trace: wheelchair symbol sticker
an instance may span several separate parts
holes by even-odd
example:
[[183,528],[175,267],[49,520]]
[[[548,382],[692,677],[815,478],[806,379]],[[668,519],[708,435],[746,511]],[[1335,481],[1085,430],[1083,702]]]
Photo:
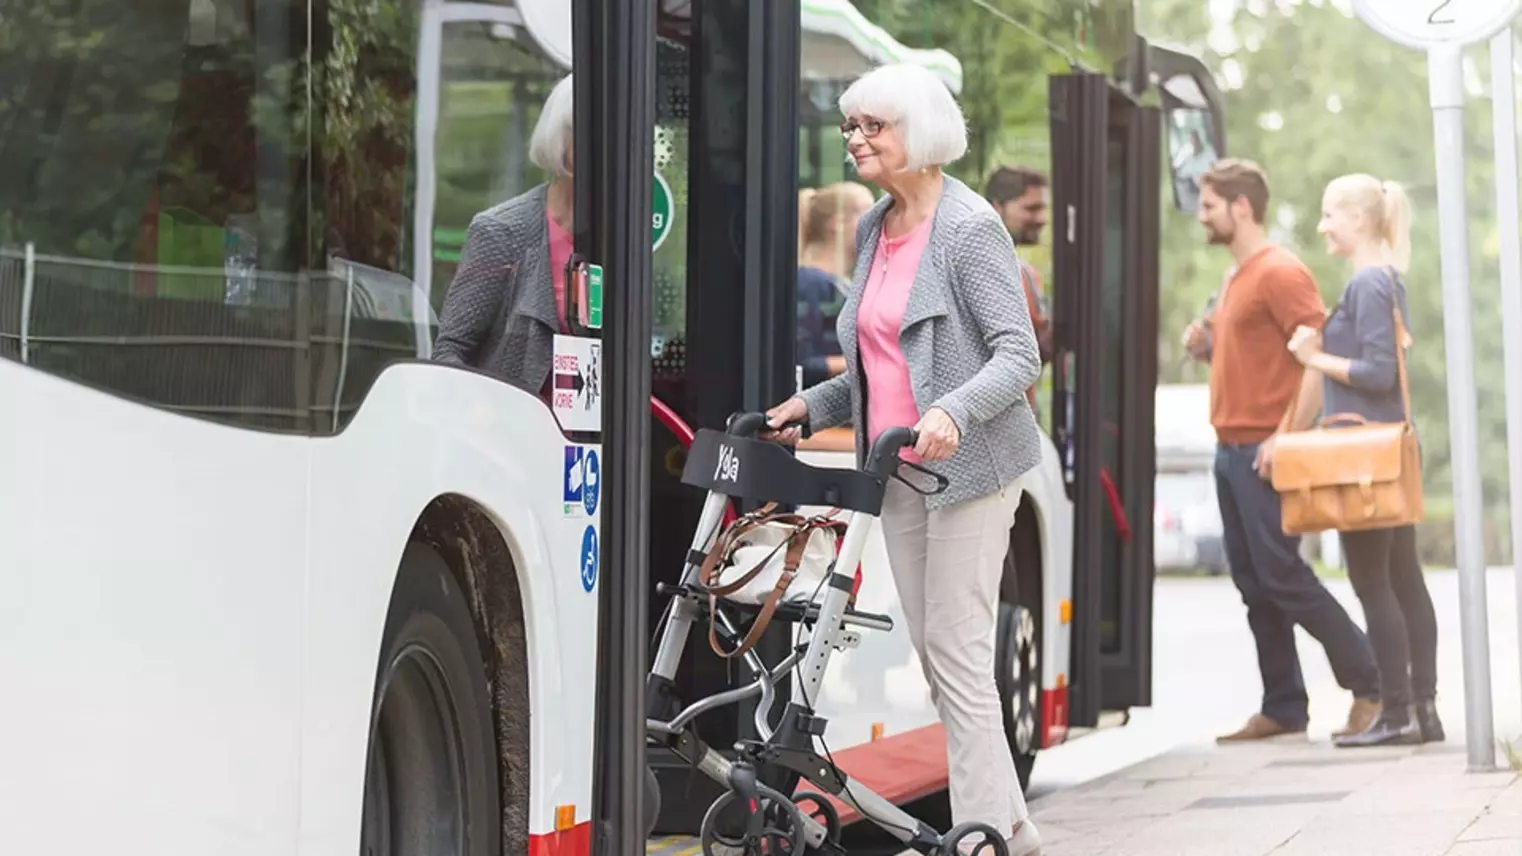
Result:
[[598,566],[598,537],[594,526],[589,525],[584,529],[580,557],[580,577],[582,586],[585,591],[590,593],[596,585]]

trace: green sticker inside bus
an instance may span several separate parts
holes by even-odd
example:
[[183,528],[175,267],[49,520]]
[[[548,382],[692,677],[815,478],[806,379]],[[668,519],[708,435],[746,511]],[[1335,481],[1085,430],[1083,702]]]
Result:
[[653,241],[652,252],[658,250],[670,233],[674,216],[673,196],[670,186],[658,171],[654,176],[654,183],[652,197],[652,231]]
[[587,327],[591,329],[601,329],[603,325],[603,268],[599,265],[589,264],[587,270]]

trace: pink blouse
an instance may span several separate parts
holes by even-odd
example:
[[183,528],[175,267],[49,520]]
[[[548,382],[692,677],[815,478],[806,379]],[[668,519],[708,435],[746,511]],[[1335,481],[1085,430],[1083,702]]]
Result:
[[567,318],[567,298],[565,268],[574,249],[574,237],[558,225],[547,211],[546,216],[548,235],[550,268],[559,324],[559,333],[569,334]]
[[[870,445],[885,430],[895,427],[914,427],[921,417],[912,390],[908,366],[900,347],[900,334],[910,294],[929,235],[934,216],[930,216],[908,233],[893,239],[884,232],[879,239],[857,312],[858,345],[862,369],[867,385],[867,437]],[[919,459],[907,449],[902,456],[910,461]]]

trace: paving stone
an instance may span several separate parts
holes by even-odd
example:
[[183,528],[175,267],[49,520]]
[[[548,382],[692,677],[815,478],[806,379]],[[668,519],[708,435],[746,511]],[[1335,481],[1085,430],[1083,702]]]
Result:
[[1368,853],[1383,856],[1522,856],[1522,778],[1511,772],[1467,774],[1464,752],[1447,747],[1382,747],[1364,750],[1338,750],[1324,742],[1289,741],[1226,747],[1203,745],[1185,747],[1090,783],[1052,795],[1033,806],[1045,840],[1045,856],[1345,856]]
[[1275,856],[1324,856],[1328,854],[1379,854],[1383,856],[1442,856],[1469,824],[1470,818],[1443,811],[1372,814],[1327,813],[1315,818],[1275,852]]
[[1517,856],[1522,853],[1522,838],[1513,838],[1504,840],[1496,839],[1480,841],[1465,841],[1457,843],[1444,852],[1444,856]]

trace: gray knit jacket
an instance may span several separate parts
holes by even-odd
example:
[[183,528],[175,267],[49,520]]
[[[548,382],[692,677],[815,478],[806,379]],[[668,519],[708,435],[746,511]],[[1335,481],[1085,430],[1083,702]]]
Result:
[[473,367],[537,393],[548,376],[552,362],[553,338],[560,324],[550,271],[546,217],[547,185],[540,185],[476,215],[470,224],[458,268],[444,299],[433,356],[436,361]]
[[[956,179],[947,175],[925,250],[913,283],[900,333],[900,346],[907,364],[917,409],[922,416],[931,406],[943,409],[961,429],[961,443],[952,458],[926,465],[950,480],[948,491],[926,499],[930,510],[989,495],[1009,485],[1041,461],[1041,435],[1023,392],[1040,377],[1041,365],[1038,344],[1029,316],[1013,243],[999,216],[981,196]],[[855,425],[858,462],[864,461],[867,449],[864,427],[866,384],[860,370],[856,313],[892,198],[887,195],[859,220],[856,239],[858,263],[852,287],[837,321],[837,334],[848,371],[803,392],[813,431],[840,425],[849,420]]]

